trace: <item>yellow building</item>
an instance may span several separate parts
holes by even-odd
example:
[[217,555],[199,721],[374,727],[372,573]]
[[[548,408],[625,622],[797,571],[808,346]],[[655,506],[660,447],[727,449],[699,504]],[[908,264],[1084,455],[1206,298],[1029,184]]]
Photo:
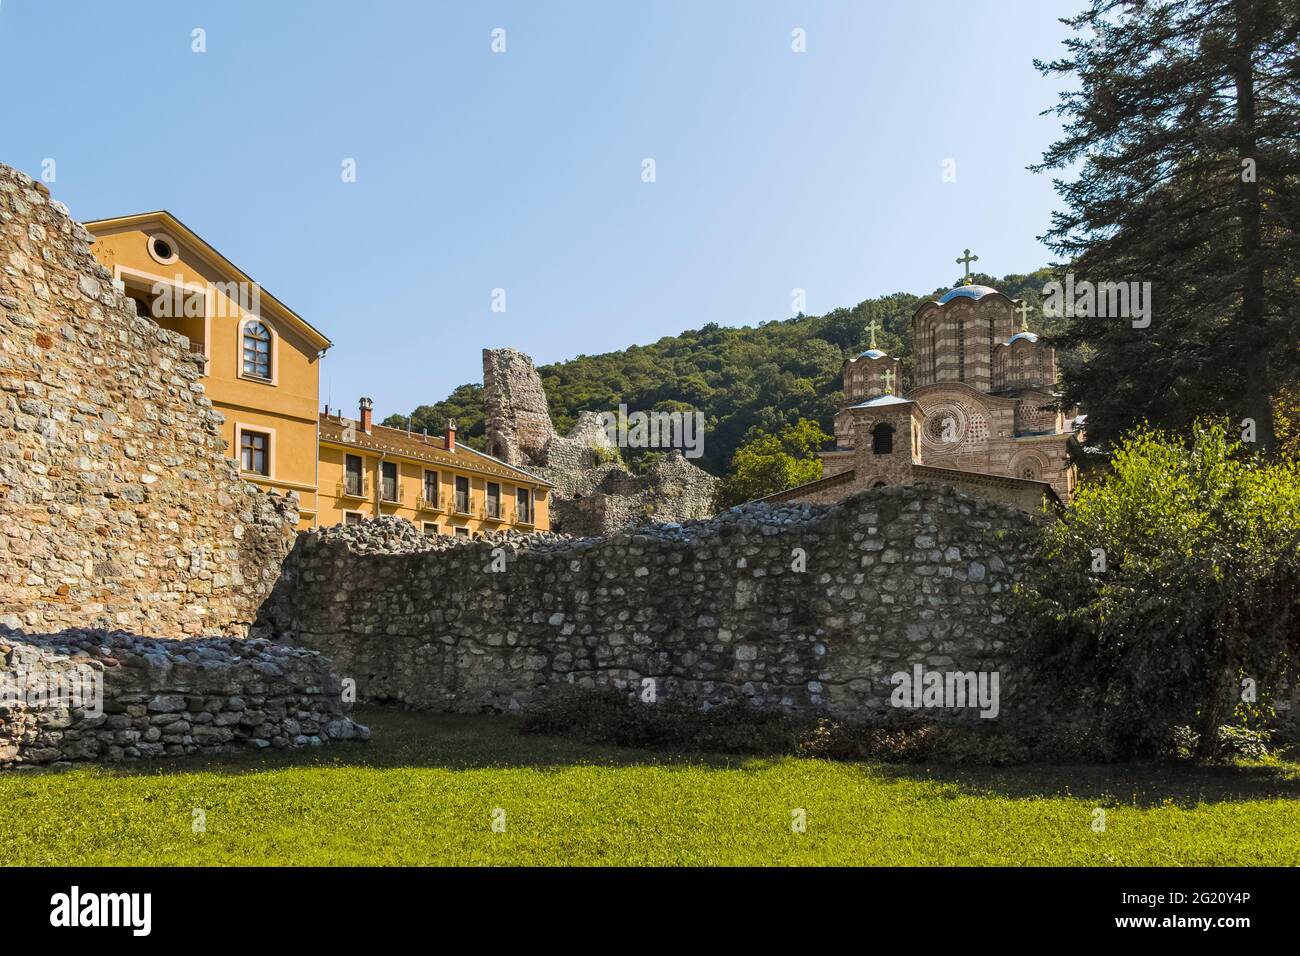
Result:
[[373,425],[370,400],[364,399],[358,421],[319,412],[319,364],[331,341],[263,288],[173,216],[160,211],[85,223],[95,240],[91,250],[142,314],[189,339],[192,350],[203,355],[205,393],[225,419],[220,432],[245,478],[266,490],[299,495],[302,530],[383,515],[405,517],[427,533],[473,535],[485,530],[549,530],[548,483],[455,441],[454,429],[434,438]]
[[549,530],[549,493],[552,486],[540,478],[457,442],[454,422],[443,435],[429,436],[373,424],[371,400],[363,397],[359,404],[359,417],[354,421],[328,409],[320,418],[320,492],[319,525],[324,526],[387,515],[405,518],[428,534],[472,535],[491,530]]
[[264,289],[171,214],[158,211],[85,223],[95,240],[91,250],[135,303],[140,313],[189,338],[192,350],[205,356],[204,386],[208,397],[225,418],[222,429],[229,455],[240,462],[244,478],[269,491],[299,494],[302,529],[317,525],[317,423],[319,404],[319,361],[331,344],[329,339]]

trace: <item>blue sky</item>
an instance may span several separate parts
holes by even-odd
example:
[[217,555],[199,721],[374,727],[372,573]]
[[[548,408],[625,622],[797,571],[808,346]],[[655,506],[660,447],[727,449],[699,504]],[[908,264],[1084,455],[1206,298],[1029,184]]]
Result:
[[[351,409],[360,393],[374,396],[378,417],[440,399],[459,383],[481,380],[481,348],[514,345],[543,363],[645,343],[712,321],[737,326],[790,317],[793,288],[805,289],[809,314],[897,291],[926,292],[961,275],[953,260],[968,245],[991,274],[1029,271],[1052,258],[1038,240],[1056,203],[1049,178],[1025,171],[1060,130],[1056,118],[1037,115],[1055,102],[1055,87],[1032,69],[1032,59],[1054,57],[1081,0],[633,2],[479,2],[296,0],[0,0],[0,83],[7,91],[0,160],[39,177],[46,157],[57,161],[52,193],[85,220],[165,207],[336,341],[321,370],[322,400]],[[192,52],[193,29],[205,30],[207,53]],[[790,49],[795,28],[806,31],[806,53]],[[491,52],[495,28],[505,29],[506,52]],[[356,161],[356,182],[342,182],[343,160]],[[641,181],[645,158],[655,160],[655,183]],[[490,308],[497,288],[506,290],[504,314]],[[942,181],[946,159],[955,160],[956,182]]]

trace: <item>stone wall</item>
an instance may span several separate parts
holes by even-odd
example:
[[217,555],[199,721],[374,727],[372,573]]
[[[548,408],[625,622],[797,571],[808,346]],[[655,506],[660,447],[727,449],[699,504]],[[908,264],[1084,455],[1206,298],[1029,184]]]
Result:
[[[452,711],[513,710],[554,685],[641,687],[642,678],[654,678],[657,696],[708,705],[743,697],[760,706],[863,716],[889,714],[890,675],[913,668],[997,671],[1006,661],[1007,596],[1024,558],[1025,532],[1035,521],[1023,512],[941,487],[888,487],[860,494],[831,507],[747,505],[708,521],[656,526],[603,539],[457,542],[414,553],[357,553],[348,542],[370,535],[365,525],[302,536],[285,566],[285,578],[264,610],[262,625],[282,640],[319,650],[333,658],[340,675],[356,678],[361,699]],[[1002,678],[1003,699],[1012,681]]]
[[160,640],[107,631],[68,631],[55,636],[22,634],[0,626],[0,766],[41,765],[80,760],[115,761],[184,755],[239,746],[284,748],[318,746],[333,740],[367,739],[370,731],[347,716],[339,679],[330,673],[329,662],[316,653],[257,640],[220,639]]
[[28,176],[0,165],[0,623],[43,631],[82,626],[128,629],[144,635],[243,634],[275,580],[297,524],[296,499],[271,497],[241,480],[218,432],[220,417],[203,393],[200,359],[190,353],[188,340],[136,315],[132,302],[114,290],[109,273],[90,255],[90,234]]

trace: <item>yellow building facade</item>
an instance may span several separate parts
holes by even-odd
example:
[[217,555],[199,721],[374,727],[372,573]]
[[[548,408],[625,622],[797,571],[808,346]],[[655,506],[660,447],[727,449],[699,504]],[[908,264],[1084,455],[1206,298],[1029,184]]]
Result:
[[319,523],[324,526],[382,516],[406,518],[427,534],[474,536],[485,531],[513,530],[518,531],[549,530],[549,483],[456,441],[454,425],[438,437],[412,433],[372,423],[370,399],[362,398],[356,420],[328,411],[320,417],[320,498]]
[[137,312],[189,338],[192,350],[205,356],[204,392],[225,419],[221,427],[229,455],[240,463],[244,478],[266,490],[283,494],[292,491],[299,496],[302,529],[317,524],[317,418],[319,406],[319,364],[331,341],[254,281],[170,213],[159,211],[85,223],[95,240],[91,252],[112,272],[115,283],[136,302]]
[[85,223],[94,238],[92,253],[112,273],[115,284],[135,302],[138,313],[189,339],[191,350],[204,356],[204,392],[224,418],[221,433],[244,478],[269,492],[299,495],[300,531],[386,515],[408,519],[427,534],[472,535],[489,530],[549,530],[549,485],[541,479],[455,442],[454,431],[431,438],[373,424],[368,398],[356,420],[319,412],[319,363],[332,342],[168,212],[158,211]]

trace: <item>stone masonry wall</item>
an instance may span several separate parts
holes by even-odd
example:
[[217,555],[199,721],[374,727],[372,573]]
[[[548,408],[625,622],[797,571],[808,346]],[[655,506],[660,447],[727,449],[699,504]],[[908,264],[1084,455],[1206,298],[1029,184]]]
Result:
[[295,533],[297,499],[272,497],[241,480],[218,432],[220,415],[204,395],[199,360],[189,352],[188,340],[136,315],[132,302],[114,290],[109,273],[91,256],[89,233],[28,177],[0,164],[0,623],[42,631],[81,626],[120,628],[151,635],[243,634],[275,579]]
[[238,746],[283,748],[317,746],[333,740],[368,739],[369,730],[346,716],[340,680],[330,672],[329,662],[316,653],[262,641],[229,639],[157,640],[117,632],[72,630],[54,636],[22,634],[0,626],[0,767],[90,760],[107,762],[183,755]]
[[[528,542],[458,542],[416,553],[357,553],[348,540],[370,535],[365,525],[302,536],[285,566],[285,577],[264,610],[262,625],[279,639],[318,650],[334,659],[339,675],[356,678],[360,698],[449,711],[512,710],[528,704],[541,691],[558,685],[640,687],[642,678],[655,678],[659,700],[674,698],[705,705],[743,697],[760,706],[868,717],[889,713],[890,675],[913,668],[996,671],[1006,662],[1007,596],[1024,558],[1025,534],[1034,519],[1012,508],[966,496],[944,486],[882,487],[829,507],[748,505],[707,521],[649,527],[603,539],[535,538]],[[506,569],[492,571],[495,548]]]

